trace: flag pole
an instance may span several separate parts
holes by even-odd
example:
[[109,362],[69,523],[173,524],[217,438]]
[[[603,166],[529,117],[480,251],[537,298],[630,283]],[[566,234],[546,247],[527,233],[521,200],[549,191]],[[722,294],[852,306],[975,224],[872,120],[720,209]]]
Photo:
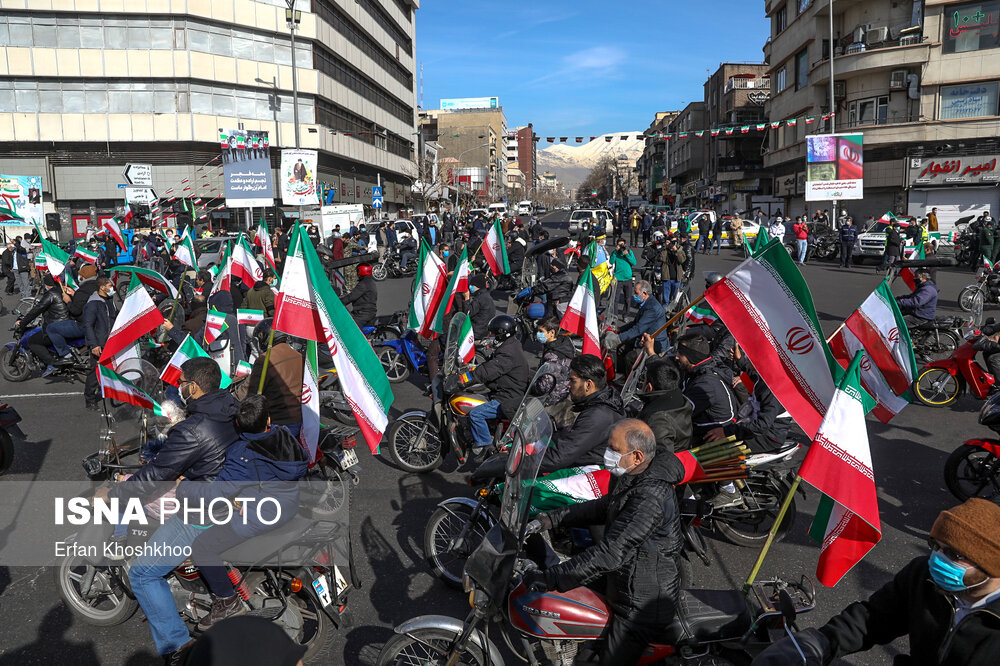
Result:
[[770,530],[766,541],[744,586],[744,591],[747,591],[752,585],[775,538],[786,515],[801,481],[801,477],[797,474],[794,480],[774,522]]
[[262,394],[264,386],[271,351],[273,345],[274,335],[273,318],[272,320],[272,326],[268,342],[267,350],[266,350],[259,383],[257,390],[257,394]]
[[656,337],[666,330],[676,321],[683,316],[685,312],[705,298],[704,294],[689,303],[688,308],[683,309],[670,318],[667,322],[651,335],[654,339]]

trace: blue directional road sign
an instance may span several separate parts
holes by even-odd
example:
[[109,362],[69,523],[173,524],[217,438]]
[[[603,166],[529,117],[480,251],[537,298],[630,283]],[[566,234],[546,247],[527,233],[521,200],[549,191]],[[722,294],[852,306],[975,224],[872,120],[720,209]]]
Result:
[[372,188],[372,206],[375,208],[379,208],[383,207],[383,201],[382,188],[377,186]]

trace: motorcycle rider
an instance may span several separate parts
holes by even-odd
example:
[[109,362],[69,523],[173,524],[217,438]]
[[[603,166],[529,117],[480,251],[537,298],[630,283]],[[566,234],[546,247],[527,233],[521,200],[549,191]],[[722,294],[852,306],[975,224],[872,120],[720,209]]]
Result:
[[32,353],[47,366],[41,377],[47,377],[56,371],[58,365],[66,365],[54,357],[48,348],[52,342],[46,332],[47,327],[54,323],[68,319],[69,315],[67,304],[68,298],[64,300],[64,295],[62,289],[55,281],[51,275],[46,274],[42,280],[43,285],[47,289],[23,318],[15,320],[14,328],[19,338],[23,334],[23,329],[28,327],[37,316],[42,315],[42,330],[36,332],[28,339],[27,344]]
[[482,340],[486,338],[489,332],[489,325],[496,315],[496,306],[490,293],[487,288],[487,283],[485,275],[470,275],[469,280],[469,286],[470,298],[465,301],[464,310],[471,320],[475,339]]
[[85,381],[84,393],[86,410],[98,411],[101,398],[98,375],[95,370],[97,361],[103,350],[117,315],[117,310],[114,303],[114,284],[110,278],[102,276],[96,279],[97,288],[84,306],[82,321],[87,345],[90,349],[89,362],[90,368]]
[[[1000,378],[1000,324],[992,323],[987,323],[981,327],[981,335],[977,338],[973,344],[973,348],[978,351],[982,352],[985,364],[989,372],[996,378]],[[1000,390],[1000,384],[995,383],[990,386],[990,395]]]
[[551,273],[549,278],[537,284],[530,288],[529,295],[546,297],[546,316],[554,316],[563,317],[566,307],[572,298],[575,288],[567,272],[565,263],[558,259],[553,259],[550,263]]
[[652,296],[652,287],[648,281],[642,280],[634,284],[632,299],[638,307],[638,311],[632,321],[621,327],[618,331],[620,342],[617,349],[617,357],[620,368],[626,369],[631,367],[638,353],[637,349],[643,334],[655,335],[655,346],[657,353],[669,346],[669,339],[666,330],[659,331],[666,322],[665,312],[662,305]]
[[549,364],[555,371],[541,376],[529,389],[531,395],[539,397],[553,421],[559,426],[568,425],[570,420],[572,403],[569,399],[569,370],[572,359],[576,357],[576,351],[568,336],[560,334],[560,320],[555,317],[545,317],[537,322],[536,339],[543,347],[540,365]]
[[45,332],[49,337],[59,357],[56,361],[55,366],[72,364],[72,356],[66,339],[75,339],[84,337],[84,331],[81,324],[84,306],[97,287],[97,268],[92,264],[87,264],[81,268],[78,274],[79,285],[77,289],[63,287],[63,301],[67,304],[68,318],[64,320],[53,322],[46,327]]
[[374,325],[377,314],[377,287],[372,276],[372,266],[368,263],[360,263],[357,268],[358,281],[350,293],[343,297],[342,301],[345,306],[353,303],[352,316],[359,327]]
[[911,294],[899,297],[897,299],[905,320],[911,330],[925,324],[933,323],[935,319],[939,288],[930,278],[930,271],[925,268],[919,268],[914,272],[915,288]]
[[[807,629],[794,634],[808,666],[819,666],[853,653],[865,651],[876,645],[885,645],[904,635],[908,636],[910,657],[899,655],[894,663],[951,666],[988,666],[996,663],[1000,648],[1000,535],[996,528],[1000,521],[1000,507],[987,500],[973,497],[962,504],[940,513],[930,531],[930,554],[916,557],[867,600],[853,603],[819,629]],[[787,638],[769,647],[753,661],[753,666],[776,666],[804,662],[798,649]]]
[[398,247],[400,255],[400,270],[405,271],[409,261],[416,258],[416,252],[418,247],[417,242],[412,235],[408,235],[405,239],[398,243]]
[[563,526],[581,526],[604,523],[604,535],[600,542],[568,560],[542,571],[532,570],[525,574],[524,583],[531,589],[550,589],[565,591],[603,579],[608,602],[614,613],[605,636],[599,663],[607,666],[635,664],[650,643],[661,637],[674,617],[679,594],[680,579],[678,558],[683,546],[674,487],[683,477],[683,467],[676,457],[664,451],[658,451],[653,433],[647,424],[631,418],[619,423],[611,430],[604,453],[604,463],[615,478],[608,496],[538,514],[528,532]]
[[685,397],[680,387],[681,375],[680,369],[672,359],[662,358],[650,359],[646,366],[646,382],[645,391],[636,395],[645,404],[637,417],[648,425],[655,435],[657,448],[671,452],[676,452],[690,448],[692,432],[692,405]]
[[256,282],[255,284],[247,293],[242,304],[244,309],[258,310],[263,311],[265,317],[273,317],[275,309],[275,300],[272,286],[276,281],[276,275],[272,269],[266,268],[263,272],[263,279]]
[[478,383],[486,385],[490,393],[490,400],[472,409],[468,414],[475,447],[481,449],[492,445],[492,436],[487,423],[489,419],[514,416],[527,389],[530,378],[527,362],[520,342],[516,335],[516,321],[508,315],[497,315],[489,322],[488,332],[493,335],[498,344],[491,358],[468,373],[463,373],[460,380],[463,386]]

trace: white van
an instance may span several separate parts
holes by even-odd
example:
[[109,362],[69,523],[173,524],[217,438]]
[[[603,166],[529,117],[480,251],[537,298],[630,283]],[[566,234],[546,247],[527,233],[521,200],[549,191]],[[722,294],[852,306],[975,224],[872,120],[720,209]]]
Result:
[[503,216],[507,215],[507,207],[505,203],[495,203],[488,206],[488,211],[490,216],[497,215]]
[[532,215],[533,211],[533,205],[531,201],[527,200],[518,203],[517,212],[518,216],[528,216]]

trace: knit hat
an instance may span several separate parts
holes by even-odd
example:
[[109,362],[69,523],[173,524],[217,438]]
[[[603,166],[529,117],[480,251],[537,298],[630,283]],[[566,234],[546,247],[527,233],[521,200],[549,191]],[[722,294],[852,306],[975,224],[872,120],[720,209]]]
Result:
[[483,289],[487,287],[486,277],[483,275],[472,275],[469,279],[469,284],[477,289]]
[[95,265],[89,263],[80,268],[79,273],[79,277],[81,281],[95,277],[97,274],[97,269]]
[[980,569],[993,578],[1000,578],[1000,510],[1000,506],[990,501],[979,498],[971,498],[964,503],[948,510],[942,511],[932,526],[930,536],[938,542],[946,544],[959,553],[966,557]]
[[698,335],[692,335],[690,336],[682,336],[677,346],[677,354],[685,356],[692,365],[698,365],[708,359],[711,355],[711,348],[710,341],[703,337]]

